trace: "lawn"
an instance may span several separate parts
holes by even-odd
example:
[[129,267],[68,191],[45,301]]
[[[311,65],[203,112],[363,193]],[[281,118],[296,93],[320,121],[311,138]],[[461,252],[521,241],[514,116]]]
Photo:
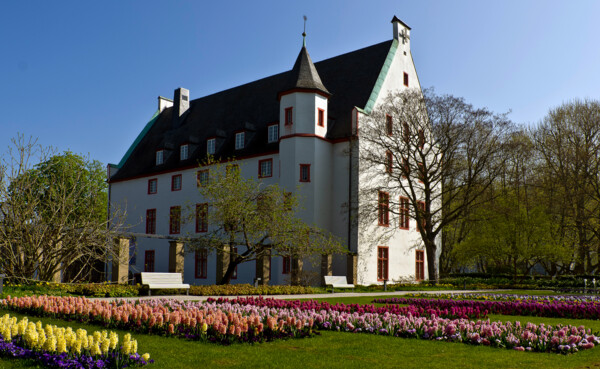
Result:
[[[140,353],[149,352],[156,362],[147,368],[195,368],[215,365],[219,367],[263,368],[342,368],[387,367],[420,368],[426,367],[437,368],[571,368],[600,367],[600,346],[571,355],[532,353],[455,343],[396,338],[394,337],[326,331],[314,338],[282,341],[260,344],[240,344],[225,346],[140,334],[133,334],[138,341]],[[584,320],[563,320],[548,318],[504,316],[494,315],[489,318],[495,320],[516,320],[550,324],[565,323],[589,327],[594,331],[600,331],[600,321]],[[30,318],[34,321],[41,320],[46,323],[77,328],[84,328],[89,331],[104,329],[96,326],[88,326],[46,318]],[[373,297],[354,297],[352,298],[332,298],[322,299],[329,302],[358,303],[370,303]],[[4,359],[0,361],[0,368],[37,368],[23,362]],[[9,312],[0,310],[0,316]],[[128,332],[116,330],[121,335]],[[11,315],[23,316],[10,312]]]

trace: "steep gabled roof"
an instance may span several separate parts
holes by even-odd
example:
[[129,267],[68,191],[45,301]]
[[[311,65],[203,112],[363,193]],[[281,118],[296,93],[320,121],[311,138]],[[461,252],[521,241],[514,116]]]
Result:
[[[391,40],[315,63],[311,67],[306,62],[311,60],[307,52],[305,57],[302,49],[297,59],[294,69],[249,83],[190,101],[190,108],[179,120],[178,125],[172,122],[172,108],[164,109],[145,130],[146,132],[132,148],[117,172],[109,180],[114,181],[195,166],[206,157],[206,139],[215,137],[217,141],[215,156],[224,158],[249,156],[277,152],[279,143],[268,143],[267,138],[268,125],[279,122],[279,107],[278,94],[289,89],[290,83],[296,78],[295,83],[305,88],[315,89],[331,95],[328,101],[328,139],[341,139],[350,137],[352,133],[352,108],[365,108],[392,46]],[[241,150],[234,150],[234,132],[246,130],[246,147]],[[179,146],[185,143],[190,144],[189,160],[179,161]],[[163,165],[155,166],[155,151],[165,149],[165,161]]]

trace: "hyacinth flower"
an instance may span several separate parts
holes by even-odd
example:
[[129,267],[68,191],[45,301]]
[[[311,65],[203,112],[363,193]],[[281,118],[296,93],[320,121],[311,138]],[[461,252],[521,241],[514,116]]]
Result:
[[90,336],[83,328],[76,331],[69,327],[65,328],[51,325],[43,326],[41,322],[32,323],[25,317],[19,321],[7,314],[0,318],[0,356],[32,359],[41,363],[46,366],[71,367],[114,367],[118,368],[145,365],[151,361],[148,353],[141,356],[137,353],[137,341],[126,335],[123,342],[128,350],[118,347],[119,337],[115,332],[101,331],[93,332]]

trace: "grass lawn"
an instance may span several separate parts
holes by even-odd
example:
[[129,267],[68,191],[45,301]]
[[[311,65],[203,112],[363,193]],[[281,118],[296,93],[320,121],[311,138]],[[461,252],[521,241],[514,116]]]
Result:
[[[132,334],[138,340],[140,353],[149,352],[156,362],[147,368],[196,368],[210,366],[229,368],[357,368],[371,367],[440,368],[600,368],[600,346],[571,355],[532,353],[455,343],[440,342],[339,332],[322,332],[322,335],[313,338],[282,341],[254,345],[244,344],[225,346],[140,334]],[[579,325],[583,324],[595,331],[600,331],[600,321],[582,320],[567,320],[547,318],[491,315],[490,320],[516,320],[550,324],[565,323]],[[33,317],[33,321],[41,320],[46,323],[85,329],[89,332],[104,329],[98,326],[83,325],[45,318],[41,319]],[[0,368],[37,368],[22,361],[4,359],[0,359]],[[373,297],[352,297],[354,298],[319,299],[333,303],[337,302],[350,303],[370,303]],[[7,313],[19,317],[23,316],[11,312],[0,310],[0,315]],[[128,332],[116,331],[121,335]]]

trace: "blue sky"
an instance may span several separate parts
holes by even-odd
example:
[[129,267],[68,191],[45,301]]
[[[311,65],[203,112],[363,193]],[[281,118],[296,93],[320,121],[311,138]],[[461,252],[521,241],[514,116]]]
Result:
[[117,163],[155,111],[159,94],[171,98],[175,87],[189,88],[192,99],[291,69],[301,46],[302,16],[307,14],[307,48],[314,62],[390,39],[392,35],[391,19],[395,14],[412,28],[411,43],[413,56],[422,86],[465,98],[468,102],[500,112],[512,111],[509,117],[517,123],[536,124],[550,109],[575,98],[600,99],[600,50],[598,46],[600,1],[433,1],[195,1],[114,1],[96,2],[76,1],[14,1],[4,3],[0,15],[0,129],[0,152],[5,152],[11,138],[20,133],[38,138],[43,145],[85,154],[104,163]]

